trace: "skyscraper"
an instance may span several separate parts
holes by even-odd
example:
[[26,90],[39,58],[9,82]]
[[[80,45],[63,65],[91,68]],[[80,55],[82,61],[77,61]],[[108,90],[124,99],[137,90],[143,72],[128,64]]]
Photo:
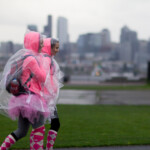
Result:
[[121,30],[120,42],[123,43],[128,42],[132,42],[137,41],[137,33],[136,32],[131,30],[126,26],[124,26]]
[[60,49],[62,49],[64,45],[65,44],[69,42],[68,27],[68,22],[66,18],[62,17],[58,17],[57,24],[57,36],[59,40],[60,45]]
[[109,46],[111,42],[110,33],[108,29],[103,29],[101,32],[101,33],[102,47]]
[[121,30],[120,40],[121,46],[121,50],[120,52],[122,57],[120,58],[125,61],[126,61],[130,62],[128,61],[132,62],[134,59],[135,54],[138,52],[139,48],[138,40],[137,35],[137,33],[136,32],[131,30],[126,26],[124,26]]
[[101,45],[102,47],[102,42],[101,33],[86,33],[88,34],[83,34],[79,36],[77,43],[78,47],[78,52],[82,55],[83,55],[88,52],[91,53],[99,53],[100,49]]
[[43,34],[47,36],[48,37],[52,37],[52,16],[50,15],[48,15],[47,25],[45,27],[44,25],[44,30]]

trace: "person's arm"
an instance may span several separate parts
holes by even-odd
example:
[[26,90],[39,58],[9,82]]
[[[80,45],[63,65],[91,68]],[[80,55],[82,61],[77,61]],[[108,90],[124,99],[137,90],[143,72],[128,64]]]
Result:
[[45,82],[46,77],[46,73],[44,69],[40,63],[42,64],[42,62],[39,63],[37,59],[32,56],[29,57],[25,60],[26,64],[25,63],[26,68],[30,70],[30,71],[36,79],[42,82]]

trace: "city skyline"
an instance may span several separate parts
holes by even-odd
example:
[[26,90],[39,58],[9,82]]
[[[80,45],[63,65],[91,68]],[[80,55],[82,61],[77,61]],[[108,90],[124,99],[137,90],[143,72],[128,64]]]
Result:
[[34,24],[38,26],[39,32],[43,32],[43,28],[47,21],[47,16],[50,15],[53,17],[53,33],[54,33],[53,37],[56,37],[56,30],[57,18],[60,16],[67,18],[68,22],[68,32],[70,36],[70,42],[76,42],[80,34],[91,33],[97,33],[101,31],[101,30],[105,28],[109,30],[111,34],[111,40],[115,42],[119,42],[120,38],[120,31],[122,27],[126,25],[132,30],[136,31],[138,34],[138,38],[141,39],[148,40],[150,36],[149,28],[150,24],[147,20],[148,20],[150,13],[149,7],[150,1],[146,0],[142,1],[143,0],[131,0],[133,1],[125,0],[127,1],[121,0],[111,0],[113,1],[105,0],[85,0],[81,1],[77,0],[71,0],[73,1],[65,0],[60,1],[56,0],[54,1],[44,0],[46,1],[38,0],[40,1],[33,0],[29,1],[19,0],[15,0],[11,1],[7,0],[1,0],[1,4],[0,7],[1,11],[0,16],[0,41],[12,41],[18,43],[22,43],[25,32],[28,24]]

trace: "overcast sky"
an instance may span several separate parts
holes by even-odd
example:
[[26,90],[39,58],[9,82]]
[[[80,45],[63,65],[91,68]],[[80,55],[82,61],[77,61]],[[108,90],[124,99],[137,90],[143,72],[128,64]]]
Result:
[[111,37],[112,41],[117,42],[119,41],[120,33],[120,29],[126,24],[130,29],[138,32],[139,39],[143,39],[148,40],[150,37],[150,0],[0,0],[0,41],[6,41],[11,40],[17,43],[22,43],[24,34],[26,30],[28,24],[36,24],[40,32],[42,32],[44,27],[47,23],[47,16],[52,14],[53,24],[53,37],[56,37],[56,26],[57,18],[60,16],[66,17],[68,20],[68,30],[70,37],[70,41],[75,42],[80,34],[92,32],[96,33],[100,31],[105,28],[109,29],[111,33]]

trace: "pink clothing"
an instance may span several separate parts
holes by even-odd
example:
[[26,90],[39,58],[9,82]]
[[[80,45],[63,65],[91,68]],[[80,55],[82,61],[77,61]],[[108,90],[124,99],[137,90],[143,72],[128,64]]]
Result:
[[49,130],[47,138],[47,141],[46,150],[52,150],[53,148],[53,146],[55,142],[57,136],[57,132],[53,130]]
[[22,79],[22,83],[25,84],[25,83],[32,74],[33,76],[30,81],[26,84],[29,90],[35,93],[40,94],[42,83],[44,83],[46,79],[46,73],[44,69],[38,62],[35,57],[31,56],[30,56],[24,60],[23,66]]
[[[26,55],[24,56],[32,54],[30,55],[32,56],[28,56],[23,62],[21,79],[22,85],[30,91],[34,93],[35,94],[22,94],[18,96],[14,96],[10,99],[9,103],[8,110],[9,115],[13,120],[17,118],[18,118],[21,114],[23,118],[27,118],[33,124],[36,118],[37,121],[42,114],[44,118],[48,118],[49,114],[50,116],[50,111],[44,98],[40,96],[42,88],[46,79],[46,72],[43,67],[42,60],[39,56],[37,52],[38,52],[40,40],[40,34],[36,32],[29,32],[29,33],[25,35],[24,44],[24,45],[26,49],[31,50],[31,53],[30,52],[25,54]],[[27,83],[25,87],[25,85],[26,81]],[[32,55],[33,53],[33,57]],[[40,64],[41,62],[41,66]]]
[[47,38],[45,39],[44,40],[44,47],[43,47],[41,52],[46,54],[50,56],[51,56],[51,38]]
[[[53,89],[53,94],[56,94],[58,90],[58,87],[56,82],[57,82],[54,78],[55,65],[52,61],[52,58],[49,58],[52,57],[51,52],[51,38],[48,38],[44,39],[44,47],[43,47],[41,52],[48,55],[49,56],[50,56],[51,57],[47,57],[44,58],[47,64],[50,64],[45,67],[49,67],[44,69],[47,70],[49,70],[50,67],[50,80],[49,84],[51,85],[52,88],[53,86],[52,91]],[[47,93],[48,92],[46,87],[45,89],[44,87],[44,92]]]
[[38,32],[34,32],[32,31],[28,33],[27,33],[24,38],[24,47],[27,49],[29,49],[33,51],[38,53],[39,49],[40,41],[40,34]]
[[7,150],[14,144],[15,144],[16,141],[12,135],[8,135],[3,143],[0,147],[0,150]]
[[[25,59],[23,65],[22,82],[23,84],[28,80],[31,75],[33,75],[33,76],[29,82],[27,84],[28,89],[33,92],[39,94],[40,94],[41,88],[41,84],[45,82],[46,77],[46,73],[44,69],[40,64],[41,62],[42,64],[42,60],[39,60],[39,57],[38,59],[40,62],[37,61],[35,57],[31,56],[29,56],[29,57]],[[27,49],[31,50],[36,53],[34,54],[36,57],[37,52],[38,53],[40,41],[40,34],[37,32],[30,32],[26,34],[24,40],[24,47]]]
[[45,128],[43,125],[42,127],[40,127],[32,131],[30,137],[30,150],[39,150],[44,148],[43,141],[44,140]]
[[14,120],[19,117],[20,113],[21,114],[23,118],[28,118],[28,120],[32,123],[34,123],[35,119],[38,120],[40,116],[40,115],[44,115],[42,116],[46,118],[50,115],[50,112],[48,108],[45,100],[40,96],[36,94],[31,94],[29,95],[25,94],[27,95],[22,94],[22,95],[16,97],[14,96],[12,97],[9,103],[9,116]]

